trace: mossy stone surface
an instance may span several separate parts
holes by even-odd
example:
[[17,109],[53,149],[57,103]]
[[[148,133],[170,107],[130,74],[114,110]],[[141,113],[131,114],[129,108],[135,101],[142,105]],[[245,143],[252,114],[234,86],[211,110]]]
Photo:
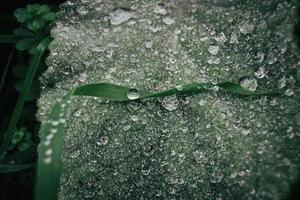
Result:
[[154,1],[120,0],[103,1],[99,0],[71,0],[62,5],[56,25],[52,31],[53,41],[50,47],[51,52],[47,61],[49,68],[40,79],[42,84],[42,95],[39,101],[39,110],[38,117],[44,124],[48,112],[58,98],[75,86],[87,83],[107,82],[139,89],[158,91],[186,83],[231,81],[240,83],[245,87],[253,91],[268,90],[278,90],[284,94],[279,97],[242,97],[225,93],[217,88],[207,93],[184,97],[169,96],[165,98],[140,100],[122,103],[86,97],[74,97],[67,125],[63,158],[63,171],[59,196],[60,200],[83,199],[156,199],[245,200],[279,200],[286,196],[299,175],[300,161],[300,119],[299,104],[300,56],[293,34],[295,23],[296,1],[272,0],[224,0],[220,1],[206,0],[170,0]]

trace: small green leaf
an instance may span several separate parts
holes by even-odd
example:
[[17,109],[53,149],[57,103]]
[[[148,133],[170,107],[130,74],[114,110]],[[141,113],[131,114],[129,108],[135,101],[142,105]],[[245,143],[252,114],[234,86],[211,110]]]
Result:
[[32,17],[30,15],[25,8],[18,8],[20,9],[16,9],[14,12],[14,15],[18,22],[22,23],[26,21]]
[[22,39],[16,43],[16,49],[20,50],[20,51],[28,49],[34,45],[36,40],[38,39],[34,38],[25,38],[23,39]]
[[34,33],[26,29],[20,28],[18,28],[13,31],[13,32],[15,36],[23,38],[33,38],[38,36]]
[[55,13],[51,12],[47,13],[43,15],[42,14],[42,19],[44,19],[46,21],[54,21],[56,17]]
[[38,11],[35,13],[38,15],[44,14],[49,12],[50,11],[50,7],[47,5],[41,5],[40,7],[39,5]]
[[33,26],[34,30],[38,30],[42,28],[45,24],[43,20],[41,19],[34,19],[32,22],[32,28]]
[[18,144],[23,138],[25,134],[26,130],[25,128],[22,128],[18,130],[14,133],[12,138],[11,141],[12,144]]

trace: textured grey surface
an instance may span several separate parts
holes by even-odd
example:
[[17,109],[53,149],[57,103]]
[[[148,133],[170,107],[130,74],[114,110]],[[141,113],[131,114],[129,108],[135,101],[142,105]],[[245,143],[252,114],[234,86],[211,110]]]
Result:
[[42,96],[39,102],[39,118],[43,123],[47,114],[57,98],[73,87],[84,83],[107,82],[153,91],[161,90],[185,83],[210,81],[217,82],[225,80],[239,82],[245,87],[253,91],[276,89],[286,94],[279,97],[241,97],[224,93],[216,88],[212,92],[183,98],[171,97],[123,103],[84,97],[76,97],[68,119],[63,158],[63,171],[59,199],[189,199],[214,200],[279,199],[288,193],[291,185],[299,174],[300,159],[299,154],[300,119],[299,104],[299,53],[292,34],[295,23],[295,1],[272,0],[260,1],[223,0],[157,1],[117,0],[108,1],[94,0],[73,0],[64,3],[55,27],[52,31],[54,39],[48,61],[49,68],[42,76]]

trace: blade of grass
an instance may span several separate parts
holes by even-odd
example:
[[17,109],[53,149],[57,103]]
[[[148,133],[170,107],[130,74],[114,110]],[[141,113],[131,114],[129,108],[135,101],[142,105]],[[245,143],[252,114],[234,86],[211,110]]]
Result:
[[22,91],[18,99],[16,104],[9,122],[7,130],[3,135],[2,144],[1,142],[0,151],[0,163],[2,162],[4,157],[6,153],[6,150],[8,146],[12,136],[15,130],[23,108],[25,100],[26,100],[26,96],[28,93],[32,84],[32,82],[36,73],[37,69],[39,65],[43,54],[52,40],[51,36],[46,38],[42,40],[40,44],[37,47],[37,51],[33,56],[30,63],[29,68],[26,75]]
[[[42,128],[41,133],[41,141],[38,148],[38,162],[36,186],[36,200],[53,200],[57,199],[57,194],[59,187],[59,182],[61,170],[61,155],[63,147],[65,124],[67,117],[67,112],[72,96],[88,96],[97,97],[117,101],[126,101],[154,97],[161,97],[173,95],[186,95],[204,92],[215,86],[219,86],[228,92],[246,96],[255,95],[273,95],[279,93],[269,92],[259,92],[257,93],[249,91],[234,83],[228,82],[224,82],[215,85],[208,83],[193,83],[180,86],[159,92],[152,92],[140,90],[140,91],[126,87],[107,83],[100,83],[83,85],[75,88],[69,92],[60,100],[55,104],[50,113],[47,121]],[[130,97],[128,93],[134,94],[134,98]]]
[[0,165],[0,174],[8,173],[17,172],[25,170],[31,169],[35,167],[36,167],[36,163],[28,163],[26,164],[4,164]]
[[0,43],[1,43],[12,44],[10,43],[14,44],[18,41],[17,40],[16,36],[15,36],[11,34],[7,35],[0,35]]

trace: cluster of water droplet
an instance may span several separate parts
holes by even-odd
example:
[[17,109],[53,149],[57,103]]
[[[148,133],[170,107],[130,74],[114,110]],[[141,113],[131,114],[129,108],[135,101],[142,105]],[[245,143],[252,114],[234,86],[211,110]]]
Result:
[[240,83],[242,87],[252,91],[277,90],[284,94],[279,97],[251,97],[243,98],[223,92],[217,87],[207,93],[186,97],[171,96],[157,99],[134,100],[140,96],[137,90],[130,90],[127,97],[134,101],[122,103],[94,98],[75,97],[71,108],[72,112],[67,124],[63,157],[63,173],[59,199],[235,199],[278,199],[289,191],[290,185],[295,181],[300,164],[298,147],[300,132],[299,94],[300,64],[296,46],[292,36],[294,23],[295,1],[252,1],[228,0],[221,1],[207,0],[197,1],[191,0],[149,1],[127,0],[74,0],[64,3],[57,22],[52,34],[55,39],[51,46],[51,51],[48,61],[49,68],[41,78],[43,94],[39,102],[39,119],[44,122],[51,107],[66,90],[85,83],[106,82],[124,85],[133,88],[155,91],[177,86],[177,90],[181,90],[182,84],[194,82],[210,82],[215,83],[226,80]]

